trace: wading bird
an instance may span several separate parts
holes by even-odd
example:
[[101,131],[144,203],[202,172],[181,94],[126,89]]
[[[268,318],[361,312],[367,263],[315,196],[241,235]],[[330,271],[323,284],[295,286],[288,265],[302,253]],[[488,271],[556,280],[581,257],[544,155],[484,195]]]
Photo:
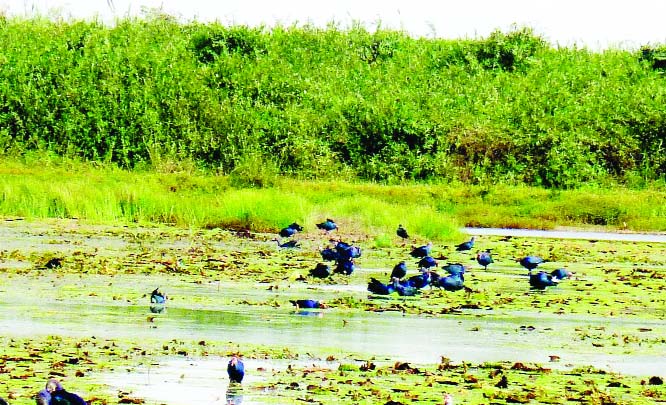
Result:
[[290,237],[297,233],[297,232],[301,232],[303,231],[303,227],[298,224],[294,222],[285,228],[281,229],[279,233],[280,237]]
[[231,383],[236,383],[240,384],[243,379],[245,374],[244,365],[242,361],[234,354],[228,363],[227,370],[228,375]]
[[543,290],[550,286],[557,286],[557,281],[553,277],[545,272],[541,271],[533,275],[530,270],[529,277],[529,281],[531,288]]
[[485,250],[487,251],[477,253],[476,259],[479,264],[479,265],[484,266],[484,270],[487,270],[487,266],[492,263],[494,262],[494,261],[489,250]]
[[322,301],[313,300],[309,299],[302,299],[298,300],[290,300],[291,303],[299,309],[324,309],[328,306]]
[[337,229],[337,225],[332,219],[328,218],[324,222],[316,224],[317,228],[321,229],[325,231],[328,233],[336,229]]
[[412,253],[411,251],[410,255],[415,258],[420,258],[428,256],[430,256],[431,251],[432,247],[432,242],[428,242],[428,244],[423,246],[413,248]]
[[399,224],[398,229],[397,227],[396,233],[398,236],[404,240],[408,239],[409,237],[407,230],[404,228],[402,224]]
[[538,265],[544,262],[545,261],[541,258],[536,256],[526,256],[521,259],[517,260],[521,265],[530,271],[538,267]]
[[57,379],[52,378],[48,380],[44,390],[42,390],[37,394],[36,401],[38,405],[58,405],[62,404],[69,405],[87,405],[87,402],[77,394],[66,391]]
[[407,273],[407,269],[405,261],[402,261],[395,265],[392,271],[391,276],[392,280],[394,278],[401,279],[405,277]]
[[318,263],[315,267],[314,269],[310,270],[309,274],[313,277],[320,278],[326,278],[330,276],[332,274],[330,266],[324,263]]
[[167,295],[159,291],[159,287],[152,291],[150,299],[150,302],[154,304],[164,304],[168,298]]
[[475,238],[473,235],[470,240],[456,245],[456,251],[467,251],[472,249],[474,245]]

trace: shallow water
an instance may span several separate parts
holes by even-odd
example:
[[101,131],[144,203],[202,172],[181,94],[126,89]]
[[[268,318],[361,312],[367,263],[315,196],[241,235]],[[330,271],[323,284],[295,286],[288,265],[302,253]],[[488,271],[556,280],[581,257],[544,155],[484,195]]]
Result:
[[599,232],[574,230],[542,230],[520,229],[494,228],[463,228],[463,232],[473,235],[498,236],[526,237],[535,238],[564,239],[598,240],[613,241],[651,242],[666,243],[666,234],[662,233],[645,233],[623,232]]
[[[465,313],[434,318],[415,315],[404,316],[394,312],[350,312],[334,309],[303,311],[298,312],[287,304],[276,308],[246,305],[193,306],[186,301],[177,299],[166,306],[164,312],[156,315],[153,323],[147,320],[150,311],[147,298],[138,290],[135,302],[103,301],[89,295],[67,300],[60,299],[58,293],[80,282],[78,276],[42,277],[32,279],[16,276],[4,281],[0,288],[0,328],[10,335],[39,335],[92,336],[114,338],[154,338],[215,340],[294,348],[322,356],[350,353],[418,363],[437,363],[442,355],[454,361],[480,362],[501,360],[544,363],[549,361],[549,355],[559,355],[563,364],[593,365],[624,373],[648,375],[662,371],[666,366],[666,344],[651,348],[645,346],[640,354],[610,354],[592,346],[570,341],[576,329],[605,328],[605,334],[621,333],[647,327],[652,330],[643,336],[666,336],[666,321],[629,320],[582,316],[565,316],[526,312],[507,313],[484,310],[470,310]],[[173,296],[194,298],[223,293],[227,298],[264,299],[273,293],[261,285],[250,285],[238,288],[236,284],[202,285],[182,282],[171,287]],[[132,276],[122,277],[89,276],[80,288],[93,292],[102,290],[112,281],[118,288],[137,288]],[[319,295],[334,294],[329,288],[314,293],[312,288],[296,287],[280,293],[288,299],[310,294]],[[645,364],[646,356],[651,356],[652,361]]]
[[[335,309],[296,312],[288,303],[289,299],[308,298],[331,299],[341,294],[367,297],[364,285],[312,285],[297,283],[280,287],[279,292],[269,291],[266,284],[222,283],[198,284],[170,277],[167,290],[171,298],[163,313],[152,314],[146,293],[163,284],[165,279],[151,275],[123,276],[33,274],[4,274],[0,280],[0,327],[7,336],[61,335],[65,336],[142,339],[212,340],[290,348],[322,358],[331,355],[338,358],[350,353],[357,354],[359,360],[372,359],[376,362],[406,361],[418,364],[435,364],[444,356],[455,362],[513,361],[544,363],[549,367],[566,369],[589,365],[624,374],[643,376],[660,375],[666,370],[666,343],[654,343],[631,352],[609,345],[599,348],[587,341],[573,340],[579,330],[594,330],[608,337],[649,328],[640,335],[656,342],[666,334],[666,321],[543,314],[535,311],[513,312],[470,310],[461,314],[433,317],[387,312],[354,312]],[[101,377],[105,383],[156,403],[183,404],[227,403],[226,359],[165,358],[159,364],[127,373],[115,373]],[[4,251],[67,253],[83,249],[104,249],[105,254],[134,248],[142,242],[105,234],[82,236],[74,233],[61,236],[47,227],[26,229],[16,227],[0,227],[0,248]],[[618,234],[508,230],[467,229],[472,234],[654,242],[666,241],[665,235]],[[267,376],[257,368],[284,368],[286,363],[278,361],[263,363],[247,358],[247,386]],[[262,403],[263,393],[244,389],[241,394],[244,404]],[[0,268],[32,268],[28,260],[0,259]],[[110,286],[130,292],[128,301],[113,301],[107,292]],[[161,241],[157,238],[153,246],[188,245],[185,241]],[[241,304],[245,302],[264,302],[275,299],[276,306]],[[519,277],[502,270],[497,272],[497,277]],[[559,362],[549,363],[550,356],[559,356]],[[359,274],[378,270],[360,269]]]

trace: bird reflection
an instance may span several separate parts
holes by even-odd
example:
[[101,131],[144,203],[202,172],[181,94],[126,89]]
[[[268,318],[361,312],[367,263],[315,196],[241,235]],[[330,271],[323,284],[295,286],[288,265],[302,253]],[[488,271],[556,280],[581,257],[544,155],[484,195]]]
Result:
[[158,304],[156,305],[151,305],[150,308],[151,313],[158,314],[165,313],[166,311],[166,306],[162,304]]
[[242,404],[243,400],[243,392],[241,387],[235,384],[230,384],[226,392],[226,405],[237,405]]

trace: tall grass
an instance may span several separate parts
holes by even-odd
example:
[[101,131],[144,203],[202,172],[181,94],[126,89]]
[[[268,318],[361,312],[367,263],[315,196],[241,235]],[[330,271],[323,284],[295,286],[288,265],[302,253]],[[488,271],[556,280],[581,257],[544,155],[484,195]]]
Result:
[[34,218],[75,218],[96,223],[159,223],[196,228],[250,229],[261,232],[274,232],[294,221],[301,223],[310,232],[316,231],[314,225],[328,217],[334,218],[347,233],[375,235],[379,244],[394,238],[397,225],[402,224],[419,240],[452,240],[460,238],[460,226],[511,227],[547,229],[562,225],[657,231],[666,231],[666,191],[591,188],[572,190],[549,190],[527,186],[497,185],[493,187],[458,185],[431,185],[417,184],[394,186],[336,181],[320,181],[277,178],[273,187],[236,188],[228,176],[210,175],[195,171],[170,172],[123,170],[111,164],[100,165],[55,158],[28,161],[0,160],[0,216]]
[[0,33],[0,152],[13,157],[34,150],[133,168],[154,167],[183,161],[250,182],[235,186],[269,186],[279,174],[302,179],[353,180],[357,179],[399,184],[408,181],[524,184],[564,189],[611,183],[640,187],[665,177],[666,89],[663,69],[653,62],[655,53],[609,50],[597,54],[586,49],[554,48],[526,28],[493,33],[486,38],[461,40],[413,39],[402,32],[377,29],[374,33],[355,26],[253,28],[193,22],[184,24],[167,15],[152,13],[140,19],[123,19],[110,28],[95,22],[2,19]]

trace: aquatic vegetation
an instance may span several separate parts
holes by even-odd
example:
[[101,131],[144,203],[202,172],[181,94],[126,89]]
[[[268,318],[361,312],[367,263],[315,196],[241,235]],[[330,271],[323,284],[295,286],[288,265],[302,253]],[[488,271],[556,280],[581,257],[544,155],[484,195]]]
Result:
[[[418,259],[410,257],[411,248],[395,237],[390,244],[378,246],[373,239],[354,230],[336,235],[364,252],[356,258],[358,269],[349,276],[336,274],[322,280],[308,275],[321,258],[319,248],[330,238],[306,223],[299,235],[300,250],[277,249],[273,240],[276,234],[212,229],[185,229],[176,227],[87,225],[77,221],[35,222],[12,221],[4,223],[0,270],[9,280],[30,285],[33,292],[51,303],[71,299],[82,303],[101,302],[122,305],[148,305],[151,290],[157,287],[170,297],[167,310],[234,308],[271,308],[277,311],[294,311],[290,299],[325,299],[329,313],[344,315],[362,312],[395,312],[406,317],[438,317],[479,321],[468,332],[484,333],[484,317],[503,318],[515,325],[514,334],[527,337],[545,334],[567,334],[566,350],[583,348],[610,355],[662,353],[666,343],[664,330],[666,274],[659,244],[643,243],[476,236],[475,248],[493,250],[493,264],[486,269],[476,261],[476,251],[456,251],[456,240],[433,243],[432,252],[442,267],[459,264],[465,267],[465,290],[451,292],[425,287],[417,297],[399,297],[396,293],[380,299],[371,298],[365,288],[372,277],[387,283],[396,263],[405,260],[409,276],[416,273]],[[359,403],[363,397],[370,403],[417,400],[426,403],[440,403],[445,392],[466,403],[543,401],[560,403],[564,398],[589,403],[647,403],[664,399],[663,385],[650,384],[647,377],[640,379],[590,369],[574,370],[552,358],[553,364],[477,364],[444,362],[439,365],[394,364],[388,359],[368,359],[366,366],[355,361],[364,354],[345,353],[344,347],[332,351],[342,366],[318,370],[294,367],[256,385],[269,387],[281,398],[329,402],[334,395],[344,403]],[[324,354],[301,353],[293,348],[255,346],[248,342],[194,341],[109,339],[38,336],[31,338],[3,337],[0,343],[7,348],[1,360],[0,387],[24,404],[50,374],[57,372],[76,393],[95,393],[94,403],[111,403],[127,393],[108,393],[96,376],[107,370],[138,367],[166,357],[223,357],[242,352],[244,357],[281,359],[326,358]],[[544,259],[538,268],[548,272],[565,266],[573,275],[544,291],[530,291],[527,271],[515,260],[535,254]],[[549,325],[557,325],[558,317],[590,320],[557,332],[553,326],[519,323],[523,313],[537,314]],[[169,312],[144,314],[136,320],[156,329],[169,320]],[[263,293],[249,296],[212,293],[232,286],[239,291],[252,289]],[[141,288],[127,289],[127,282],[142,283]],[[59,266],[45,265],[58,257]]]

